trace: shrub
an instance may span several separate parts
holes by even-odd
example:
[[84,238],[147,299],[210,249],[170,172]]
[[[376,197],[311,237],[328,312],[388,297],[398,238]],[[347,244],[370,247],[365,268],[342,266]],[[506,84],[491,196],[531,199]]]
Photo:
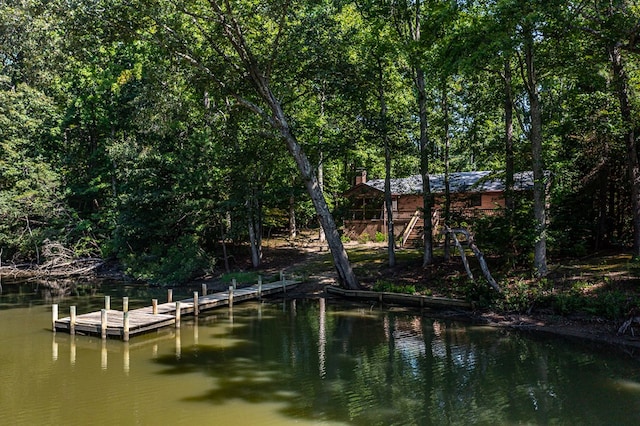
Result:
[[373,291],[380,292],[405,293],[403,294],[415,294],[416,290],[414,285],[408,285],[396,284],[390,281],[382,280],[377,280],[373,287]]
[[379,243],[384,242],[386,239],[385,234],[379,231],[377,231],[375,235],[375,241]]

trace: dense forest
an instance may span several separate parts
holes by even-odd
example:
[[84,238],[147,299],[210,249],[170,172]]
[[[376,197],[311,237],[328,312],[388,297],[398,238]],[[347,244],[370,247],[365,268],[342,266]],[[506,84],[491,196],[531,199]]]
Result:
[[[633,0],[467,0],[290,0],[4,0],[0,5],[0,253],[2,264],[41,263],[59,246],[77,258],[117,259],[131,276],[160,283],[179,283],[224,264],[226,246],[245,244],[259,264],[261,239],[274,230],[323,226],[341,281],[346,287],[357,287],[339,232],[346,207],[343,195],[362,168],[372,177],[385,178],[459,171],[493,170],[503,175],[508,189],[514,172],[532,170],[536,181],[533,198],[510,193],[505,215],[485,220],[474,229],[485,250],[505,251],[543,277],[548,255],[582,255],[612,245],[640,253],[640,161],[638,157],[640,61],[640,6]],[[431,234],[425,232],[424,264],[433,262]],[[425,190],[424,209],[430,211],[430,194]]]

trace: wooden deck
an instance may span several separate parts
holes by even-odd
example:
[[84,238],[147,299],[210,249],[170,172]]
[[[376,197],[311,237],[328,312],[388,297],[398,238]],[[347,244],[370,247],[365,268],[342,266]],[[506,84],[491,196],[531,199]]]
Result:
[[[298,285],[299,281],[283,280],[278,282],[258,284],[229,290],[177,301],[173,301],[123,312],[106,308],[98,311],[77,315],[71,313],[69,317],[57,319],[58,305],[52,305],[52,331],[61,331],[76,334],[99,335],[103,338],[111,337],[127,340],[132,336],[156,330],[173,325],[178,327],[181,317],[188,315],[197,315],[201,312],[224,306],[229,306],[242,301],[257,299],[268,295],[285,292],[289,289]],[[181,309],[177,313],[177,305]],[[76,307],[71,307],[74,312]],[[195,303],[197,299],[197,311]]]

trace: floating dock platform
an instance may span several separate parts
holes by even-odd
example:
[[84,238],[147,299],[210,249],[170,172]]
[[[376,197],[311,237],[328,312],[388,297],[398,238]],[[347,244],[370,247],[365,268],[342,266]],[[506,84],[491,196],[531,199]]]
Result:
[[261,298],[268,295],[283,293],[299,284],[299,281],[281,279],[277,282],[263,284],[260,280],[257,284],[237,289],[234,284],[226,291],[207,294],[206,284],[202,286],[202,295],[195,291],[193,298],[176,301],[172,301],[172,290],[168,291],[167,303],[158,304],[156,299],[152,300],[152,305],[133,310],[128,310],[128,298],[123,298],[123,307],[122,311],[111,309],[110,296],[105,296],[105,308],[98,311],[77,315],[75,306],[70,306],[70,316],[65,318],[58,318],[58,304],[52,305],[52,328],[54,332],[60,331],[72,334],[99,335],[104,339],[109,338],[117,338],[127,341],[133,336],[161,329],[170,326],[179,327],[181,318],[186,315],[197,316],[201,312],[224,306],[232,307],[234,303]]

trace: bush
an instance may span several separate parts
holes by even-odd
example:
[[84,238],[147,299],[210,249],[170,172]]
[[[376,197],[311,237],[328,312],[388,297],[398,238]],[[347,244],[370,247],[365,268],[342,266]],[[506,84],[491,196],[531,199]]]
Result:
[[377,280],[373,287],[373,291],[380,292],[405,293],[403,294],[415,294],[416,290],[414,285],[408,285],[396,284],[390,281],[382,280]]
[[379,231],[377,231],[375,235],[375,241],[379,243],[384,242],[386,239],[385,234]]
[[209,258],[199,246],[195,237],[188,235],[183,235],[175,244],[167,246],[159,244],[154,245],[146,252],[141,254],[133,253],[129,254],[124,261],[126,268],[126,273],[137,279],[163,285],[182,284],[193,278],[196,274],[213,265],[213,259]]

